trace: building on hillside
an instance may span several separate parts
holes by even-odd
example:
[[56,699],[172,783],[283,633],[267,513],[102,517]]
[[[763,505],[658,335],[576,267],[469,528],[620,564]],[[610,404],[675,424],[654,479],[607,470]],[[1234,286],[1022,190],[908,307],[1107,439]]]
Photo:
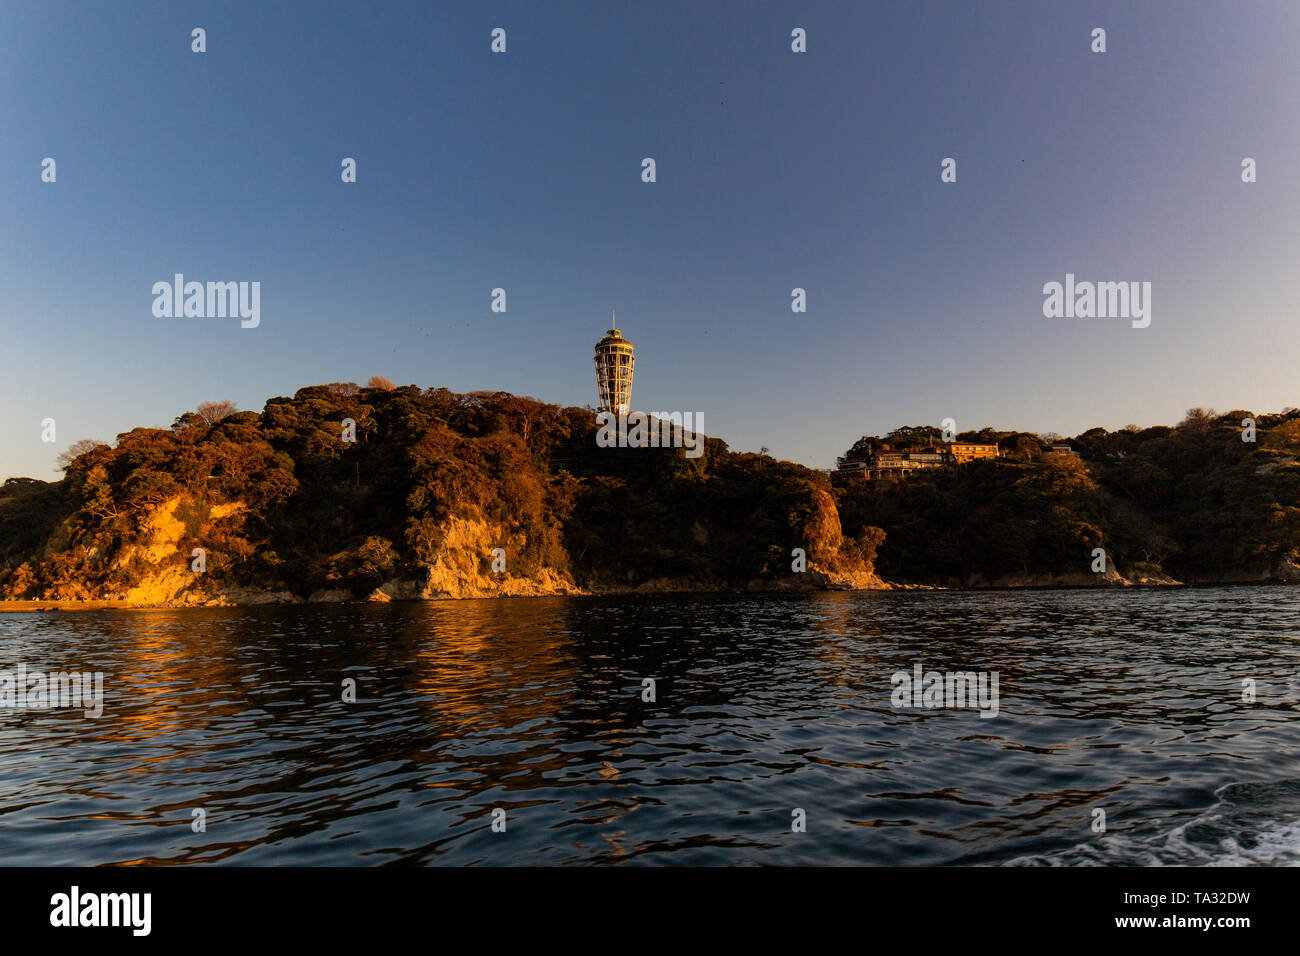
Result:
[[919,464],[924,467],[939,467],[946,463],[947,455],[945,450],[931,448],[905,452],[900,452],[910,461]]
[[889,443],[882,443],[878,450],[868,455],[865,460],[842,458],[837,459],[837,473],[860,474],[866,479],[889,477],[905,477],[918,471],[954,466],[978,459],[996,459],[1001,457],[1000,448],[995,444],[952,442],[940,447],[898,448]]
[[873,455],[864,469],[864,478],[871,479],[890,477],[905,477],[918,471],[944,467],[946,457],[945,453],[938,449],[895,450],[886,448]]
[[944,467],[955,467],[975,460],[988,459],[996,460],[1002,458],[1002,451],[996,443],[951,442],[935,447],[897,447],[892,443],[881,443],[876,451],[866,455],[865,459],[851,459],[842,457],[837,459],[837,473],[861,474],[865,479],[888,477],[905,477],[918,471]]
[[960,442],[953,442],[948,445],[948,449],[955,463],[960,464],[979,459],[995,459],[1001,457],[1001,453],[997,444],[987,444]]
[[1080,457],[1078,453],[1067,443],[1053,443],[1050,448],[1046,449],[1045,454],[1052,455],[1062,455],[1076,457]]

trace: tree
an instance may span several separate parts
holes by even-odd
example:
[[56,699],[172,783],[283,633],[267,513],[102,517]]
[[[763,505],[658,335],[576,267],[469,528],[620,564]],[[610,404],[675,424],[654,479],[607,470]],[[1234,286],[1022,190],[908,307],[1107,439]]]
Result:
[[370,377],[367,383],[367,387],[391,391],[395,390],[397,387],[392,381],[382,376],[375,375]]
[[881,439],[875,436],[863,436],[855,442],[845,454],[844,459],[852,461],[865,461],[878,451],[882,443]]
[[918,426],[902,426],[889,432],[886,437],[892,444],[908,447],[921,447],[933,445],[940,441],[943,434],[942,430],[933,426],[922,425]]
[[60,468],[66,470],[71,463],[81,456],[99,447],[107,447],[106,443],[93,439],[81,439],[73,444],[58,456],[57,461]]
[[988,425],[981,429],[964,432],[956,436],[957,440],[963,442],[969,442],[987,444],[996,444],[1002,436],[1002,434]]
[[220,401],[209,401],[200,403],[195,410],[197,414],[207,425],[213,425],[238,411],[238,407],[236,403],[226,400]]
[[1181,425],[1190,428],[1205,428],[1212,424],[1219,414],[1212,409],[1197,407],[1188,409]]

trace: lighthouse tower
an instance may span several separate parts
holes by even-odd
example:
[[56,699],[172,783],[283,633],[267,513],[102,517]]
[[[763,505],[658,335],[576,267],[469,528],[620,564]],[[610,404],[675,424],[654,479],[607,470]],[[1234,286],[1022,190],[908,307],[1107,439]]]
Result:
[[608,330],[605,336],[595,345],[595,361],[600,411],[610,412],[620,415],[626,415],[630,407],[630,397],[634,365],[634,346],[622,336],[616,327]]

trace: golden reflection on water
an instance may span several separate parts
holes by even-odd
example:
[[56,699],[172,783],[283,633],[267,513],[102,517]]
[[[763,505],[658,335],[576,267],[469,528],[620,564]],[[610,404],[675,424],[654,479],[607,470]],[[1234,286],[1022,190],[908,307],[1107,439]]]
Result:
[[[74,714],[23,714],[0,723],[8,783],[0,788],[11,860],[185,863],[239,858],[243,862],[591,862],[629,859],[800,862],[986,862],[1063,849],[1053,833],[1073,832],[1085,808],[1102,800],[1166,808],[1170,773],[1181,774],[1180,798],[1196,813],[1245,762],[1274,781],[1256,815],[1270,826],[1300,802],[1290,762],[1293,710],[1223,706],[1223,689],[1244,674],[1279,684],[1294,671],[1296,613],[1291,596],[1262,626],[1235,591],[1174,595],[1041,593],[557,599],[108,613],[12,619],[9,657],[105,672],[105,717],[91,721]],[[895,713],[889,675],[916,662],[929,669],[1000,670],[1003,716],[990,723],[968,713]],[[832,823],[818,841],[775,841],[769,812],[813,800]],[[490,810],[500,805],[510,813],[510,838],[486,837]],[[205,807],[220,825],[196,834],[188,824],[194,807]],[[340,700],[340,679],[354,675],[361,693],[355,706]],[[642,701],[640,680],[657,678],[658,701]]]
[[[211,620],[196,620],[193,610],[161,610],[126,616],[110,631],[122,640],[115,649],[122,661],[106,679],[105,706],[113,718],[106,731],[106,740],[137,741],[173,732],[183,727],[200,711],[211,717],[237,710],[232,701],[222,702],[222,690],[238,682],[237,665],[227,630]],[[151,761],[167,760],[180,755],[175,753],[146,759]]]
[[[602,732],[611,722],[591,714],[585,722],[601,759],[597,766],[590,756],[560,753],[554,748],[559,725],[579,702],[584,666],[581,628],[572,626],[579,609],[560,600],[540,599],[463,601],[445,605],[429,604],[414,607],[404,622],[401,640],[415,650],[407,688],[425,700],[427,721],[442,739],[453,741],[492,733],[511,734],[514,746],[500,754],[480,754],[478,759],[500,786],[523,795],[540,786],[555,786],[564,777],[570,786],[586,782],[618,785],[621,775],[615,764],[622,761],[625,734]],[[622,858],[643,848],[625,846],[626,834],[618,823],[642,804],[631,794],[618,800],[600,799],[581,815],[584,823],[597,826],[612,858]],[[428,787],[464,787],[463,779],[430,780]],[[537,748],[517,747],[520,735],[537,739]]]
[[515,606],[504,608],[502,600],[460,601],[454,606],[420,605],[403,620],[400,639],[414,650],[405,687],[426,699],[430,723],[438,724],[446,735],[455,736],[466,731],[508,727],[554,717],[572,695],[579,664],[572,653],[571,638],[554,610]]

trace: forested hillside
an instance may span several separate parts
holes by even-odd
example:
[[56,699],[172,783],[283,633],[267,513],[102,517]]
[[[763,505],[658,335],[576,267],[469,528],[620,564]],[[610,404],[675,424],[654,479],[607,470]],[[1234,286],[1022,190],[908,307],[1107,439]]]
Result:
[[[632,588],[877,587],[880,582],[945,586],[1295,580],[1300,574],[1300,415],[1191,412],[1179,426],[1089,431],[1069,440],[1078,456],[1050,453],[1049,437],[987,429],[956,436],[961,441],[997,443],[1004,457],[881,480],[821,472],[764,455],[732,453],[721,439],[708,438],[703,456],[687,457],[680,448],[600,448],[594,413],[497,392],[462,394],[377,381],[369,387],[337,382],[269,400],[260,413],[211,402],[163,427],[133,429],[111,444],[81,441],[64,454],[65,478],[51,483],[16,477],[0,487],[0,598],[53,600],[104,599],[149,604],[454,597]],[[939,430],[918,425],[858,440],[847,456],[866,457],[886,441],[896,448],[937,442]],[[807,552],[808,572],[793,572],[795,548]],[[1098,547],[1107,555],[1104,575],[1094,569]]]
[[[791,549],[804,547],[811,563],[797,583],[812,586],[868,582],[878,530],[864,530],[862,540],[843,542],[826,474],[766,456],[730,453],[723,441],[708,438],[705,455],[688,459],[680,448],[598,448],[594,413],[500,393],[455,394],[445,389],[333,383],[270,399],[260,413],[212,402],[162,428],[136,428],[109,445],[81,441],[66,454],[65,478],[53,483],[11,478],[0,490],[0,594],[13,599],[127,599],[141,604],[320,597],[420,597],[550,593],[601,587],[727,587],[792,585]],[[202,571],[194,571],[195,549],[201,549]]]
[[[1045,578],[1070,575],[1074,584],[1097,578],[1092,570],[1093,548],[1104,548],[1110,568],[1132,580],[1200,582],[1296,578],[1300,547],[1300,410],[1259,416],[1244,410],[1221,415],[1194,408],[1178,426],[1109,431],[1097,427],[1067,441],[1080,457],[1050,453],[1049,442],[1036,435],[988,429],[956,435],[958,441],[998,443],[1005,457],[914,475],[899,481],[836,477],[836,498],[846,532],[877,525],[887,534],[878,556],[878,571],[887,579],[937,584],[1042,583]],[[923,427],[904,428],[884,437],[866,436],[849,449],[849,457],[864,456],[887,441],[895,447],[935,442],[939,430]]]

